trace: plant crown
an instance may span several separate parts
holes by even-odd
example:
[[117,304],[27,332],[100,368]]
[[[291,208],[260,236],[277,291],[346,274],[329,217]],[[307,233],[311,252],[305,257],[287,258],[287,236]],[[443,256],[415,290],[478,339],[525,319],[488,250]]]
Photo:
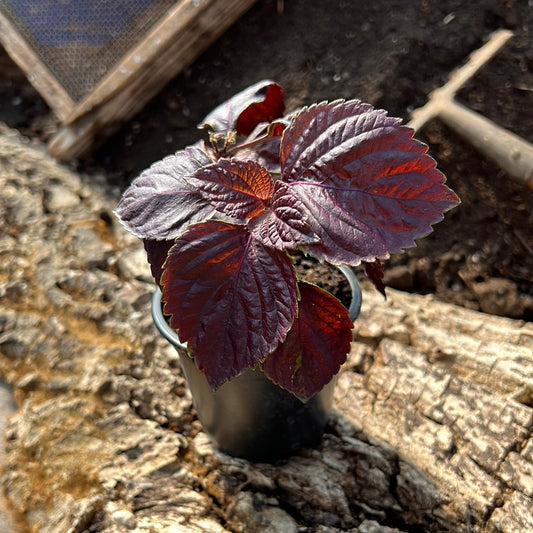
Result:
[[132,182],[115,211],[125,228],[143,240],[154,278],[162,289],[164,312],[198,366],[204,372],[213,390],[248,368],[259,367],[274,382],[304,400],[316,393],[337,373],[350,347],[352,323],[345,307],[333,296],[316,286],[297,279],[293,258],[297,250],[333,265],[364,265],[367,273],[379,290],[383,291],[381,260],[415,245],[415,240],[432,232],[432,225],[442,219],[444,212],[458,204],[458,197],[444,184],[445,178],[427,152],[427,146],[413,138],[413,130],[401,125],[401,120],[358,100],[321,102],[284,117],[284,97],[281,87],[272,81],[260,81],[211,111],[200,126],[209,130],[209,141],[201,141],[152,165]]

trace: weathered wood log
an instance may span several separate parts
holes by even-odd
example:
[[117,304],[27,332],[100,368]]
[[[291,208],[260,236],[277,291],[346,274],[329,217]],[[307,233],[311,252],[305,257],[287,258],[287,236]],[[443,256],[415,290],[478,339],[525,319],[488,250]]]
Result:
[[533,325],[483,314],[440,303],[433,298],[388,290],[388,301],[365,287],[362,313],[356,324],[351,353],[339,376],[333,415],[322,444],[275,465],[255,464],[216,453],[196,419],[175,351],[157,336],[148,312],[152,285],[140,243],[122,230],[110,214],[118,195],[103,184],[68,172],[39,150],[6,132],[0,135],[0,298],[0,376],[14,387],[19,408],[6,431],[6,453],[1,482],[8,501],[26,530],[50,533],[87,532],[307,532],[523,532],[533,529],[533,443],[532,439]]
[[523,521],[516,530],[525,530],[532,525],[530,512],[533,494],[531,445],[533,374],[533,329],[530,324],[482,314],[441,303],[432,298],[405,294],[390,290],[387,304],[372,292],[365,292],[366,307],[356,324],[358,340],[368,344],[358,356],[364,369],[361,373],[345,372],[341,376],[338,394],[338,409],[353,423],[367,434],[391,445],[434,483],[440,494],[453,507],[456,518],[462,515],[464,525],[469,520],[499,531],[502,509],[516,505],[517,491],[525,500],[521,512]]

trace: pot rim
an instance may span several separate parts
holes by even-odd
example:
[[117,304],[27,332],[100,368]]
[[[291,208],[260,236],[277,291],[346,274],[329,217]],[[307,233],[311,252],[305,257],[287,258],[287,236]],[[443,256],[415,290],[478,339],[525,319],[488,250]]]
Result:
[[[168,341],[177,348],[182,349],[187,349],[187,343],[181,342],[177,333],[171,329],[162,311],[161,299],[162,293],[158,286],[153,294],[151,302],[151,311],[154,322],[158,330],[165,338]],[[350,318],[353,323],[359,315],[362,302],[362,291],[358,279],[350,266],[346,265],[331,265],[340,270],[350,285],[351,293],[351,301],[348,310]]]

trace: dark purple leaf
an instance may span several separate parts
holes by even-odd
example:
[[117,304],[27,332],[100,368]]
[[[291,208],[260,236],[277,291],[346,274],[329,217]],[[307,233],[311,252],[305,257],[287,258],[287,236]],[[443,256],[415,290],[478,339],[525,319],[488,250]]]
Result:
[[284,96],[281,87],[272,81],[264,80],[240,92],[213,110],[203,121],[201,127],[207,127],[216,132],[236,131],[238,135],[248,136],[258,124],[270,122],[282,116],[284,111]]
[[304,400],[308,399],[323,388],[339,370],[350,348],[352,323],[347,310],[337,299],[327,292],[313,285],[299,282],[299,289],[301,296],[297,318],[286,339],[277,350],[268,356],[262,366],[264,373],[277,384]]
[[[250,224],[250,231],[255,237],[267,246],[280,250],[294,250],[303,244],[310,244],[318,241],[318,237],[314,234],[306,220],[304,207],[297,197],[290,194],[290,186],[277,182],[274,195],[271,201],[270,209],[261,216],[253,220]],[[288,190],[289,194],[285,194]]]
[[285,337],[291,326],[297,310],[297,287],[294,269],[288,256],[268,249],[251,236],[244,227],[213,220],[191,226],[176,242],[168,254],[168,260],[162,277],[164,309],[166,314],[171,314],[171,325],[188,345],[198,367],[203,370],[212,388],[216,388],[229,379],[262,361]]
[[258,164],[252,161],[241,161],[229,159],[220,159],[217,164],[201,169],[195,173],[194,177],[188,180],[204,198],[220,212],[237,219],[252,218],[265,210],[273,192],[273,181],[268,171]]
[[289,194],[302,202],[308,216],[307,221],[321,241],[304,247],[305,251],[318,258],[336,264],[346,263],[356,265],[361,261],[372,261],[414,245],[416,239],[431,232],[433,224],[441,220],[444,212],[458,203],[456,195],[444,185],[445,178],[435,167],[435,161],[427,155],[427,146],[412,138],[413,131],[400,125],[400,119],[388,117],[385,112],[355,100],[318,104],[302,110],[287,129],[282,139],[281,148],[282,181],[289,185]]
[[363,262],[366,274],[372,282],[378,291],[386,298],[386,293],[385,286],[383,282],[384,272],[384,268],[382,263],[377,259],[373,262]]
[[143,243],[147,254],[147,258],[150,266],[151,272],[157,284],[159,285],[163,269],[164,262],[166,261],[168,251],[173,246],[174,242],[173,240],[168,240],[158,241],[144,238]]
[[154,164],[134,180],[123,196],[115,212],[122,223],[131,233],[144,239],[169,240],[179,235],[189,224],[202,221],[212,217],[216,211],[187,180],[199,169],[213,163],[205,152],[198,147],[189,147]]

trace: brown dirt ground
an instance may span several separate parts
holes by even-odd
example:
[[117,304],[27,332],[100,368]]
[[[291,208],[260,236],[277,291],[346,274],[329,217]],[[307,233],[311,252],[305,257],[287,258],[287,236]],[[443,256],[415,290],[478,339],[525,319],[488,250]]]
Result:
[[[408,120],[410,111],[424,104],[430,91],[444,84],[450,72],[458,66],[498,28],[510,28],[516,35],[458,94],[459,100],[524,138],[533,142],[533,5],[531,0],[481,0],[473,3],[460,0],[382,0],[374,2],[351,0],[295,0],[289,1],[261,0],[182,74],[169,84],[142,112],[92,154],[75,164],[82,173],[105,173],[110,183],[123,190],[135,175],[152,162],[198,139],[195,126],[213,106],[260,79],[269,78],[279,82],[285,89],[289,109],[312,102],[340,98],[359,98]],[[533,192],[511,178],[435,119],[419,133],[462,201],[420,246],[389,260],[386,280],[391,286],[420,293],[434,293],[443,300],[495,314],[531,320],[533,315]],[[0,54],[0,120],[31,138],[45,141],[57,130],[57,122],[49,108],[5,55]]]

